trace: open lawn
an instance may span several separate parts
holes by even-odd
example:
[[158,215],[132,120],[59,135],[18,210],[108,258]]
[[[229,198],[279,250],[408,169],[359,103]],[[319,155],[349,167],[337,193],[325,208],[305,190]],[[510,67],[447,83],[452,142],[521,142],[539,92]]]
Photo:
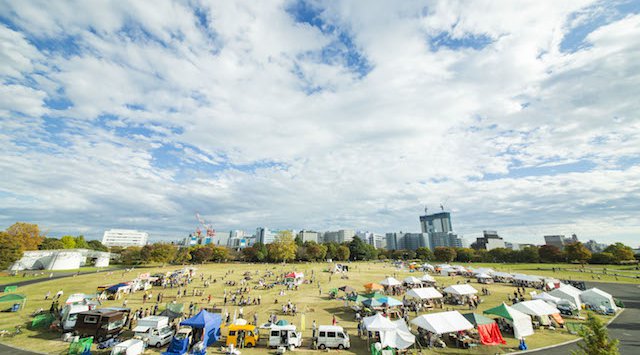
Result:
[[7,272],[0,272],[0,285],[9,285],[20,282],[24,281],[42,279],[50,277],[52,275],[54,276],[76,272],[89,272],[98,270],[100,268],[92,267],[83,267],[79,269],[67,270],[43,271],[25,271],[17,272],[15,276],[11,276],[11,273]]
[[[298,291],[286,291],[286,295],[278,296],[282,286],[267,290],[252,290],[249,296],[262,295],[262,306],[244,306],[245,318],[251,320],[257,311],[260,323],[266,322],[272,312],[300,327],[300,314],[295,318],[281,315],[281,305],[289,300],[298,306],[298,311],[305,314],[307,328],[303,332],[303,347],[295,352],[303,354],[320,353],[309,349],[311,333],[310,325],[314,319],[319,325],[330,324],[333,314],[338,318],[338,325],[344,326],[351,335],[352,349],[340,353],[351,354],[367,354],[366,340],[358,339],[353,312],[347,308],[342,300],[330,300],[327,296],[329,289],[347,284],[363,292],[362,285],[368,282],[378,282],[386,276],[394,276],[400,280],[411,274],[405,270],[398,270],[387,263],[352,263],[347,279],[341,279],[339,275],[332,275],[324,271],[330,264],[318,263],[278,265],[268,264],[210,264],[198,266],[197,275],[204,273],[205,277],[211,275],[218,280],[206,289],[203,297],[191,297],[191,289],[204,287],[198,276],[188,288],[188,296],[177,301],[187,305],[192,301],[203,305],[207,303],[206,296],[212,295],[212,303],[221,307],[224,289],[231,291],[237,288],[223,285],[225,280],[239,281],[245,271],[260,271],[261,276],[267,269],[277,274],[290,271],[303,271],[308,279],[313,271],[321,286],[322,296],[317,284],[303,284]],[[26,309],[16,313],[1,313],[0,318],[0,329],[13,329],[15,325],[24,325],[24,333],[0,340],[18,347],[54,354],[66,353],[69,344],[58,340],[61,334],[42,330],[30,330],[25,326],[32,318],[28,315],[38,308],[48,309],[51,303],[43,299],[48,290],[54,295],[59,289],[64,291],[63,301],[69,294],[82,292],[89,293],[95,292],[97,286],[131,280],[141,272],[175,271],[176,266],[158,267],[129,271],[101,272],[45,282],[21,287],[18,292],[28,295]],[[527,338],[528,347],[535,348],[576,338],[565,330],[538,330],[535,335]],[[506,301],[506,296],[514,290],[512,286],[504,284],[492,284],[487,286],[493,293],[489,296],[483,296],[477,313]],[[507,352],[517,347],[518,341],[505,334],[507,345],[491,347],[481,346],[473,350],[445,349],[434,351],[439,353],[490,354]],[[489,266],[504,270],[566,278],[561,274],[536,269],[548,265],[532,264],[514,265],[474,264],[474,266]],[[164,292],[164,302],[171,302],[175,297],[177,289],[165,289],[153,287],[153,300],[158,292]],[[465,282],[465,278],[435,276],[439,286]],[[128,307],[135,309],[142,307],[142,292],[129,296]],[[243,349],[241,353],[248,355],[265,353],[265,339],[261,338],[259,347],[255,349]],[[446,305],[444,310],[453,309],[468,313],[468,307]],[[123,306],[121,301],[105,301],[104,306]],[[577,279],[586,273],[570,273],[570,277]],[[236,307],[227,305],[226,310],[233,315]],[[218,348],[210,347],[208,353],[221,353]],[[146,354],[160,353],[157,349],[147,349]],[[222,280],[228,270],[233,270],[233,274]],[[95,349],[94,354],[104,354],[109,353]],[[472,285],[478,289],[482,287],[473,281]],[[258,278],[254,278],[249,285],[254,285]],[[147,303],[144,307],[152,307],[154,303]],[[273,303],[277,297],[279,304]],[[130,333],[125,333],[125,338],[129,337]]]

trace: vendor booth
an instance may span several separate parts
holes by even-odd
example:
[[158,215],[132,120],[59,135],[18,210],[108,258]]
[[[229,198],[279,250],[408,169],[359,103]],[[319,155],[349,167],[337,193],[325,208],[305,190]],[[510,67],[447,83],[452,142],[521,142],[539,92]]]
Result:
[[503,338],[497,323],[492,319],[476,313],[468,313],[463,315],[467,320],[475,326],[478,331],[480,338],[480,342],[484,345],[493,345],[506,344],[506,342]]
[[303,283],[304,281],[304,274],[301,272],[292,272],[286,275],[285,276],[285,283],[288,284],[295,285],[299,285]]
[[554,289],[548,292],[549,295],[563,299],[568,301],[578,308],[581,308],[582,304],[581,300],[581,296],[582,291],[573,286],[566,284],[561,284],[559,288]]
[[405,294],[406,299],[411,299],[421,301],[442,298],[443,296],[439,291],[432,287],[427,287],[423,288],[412,289]]
[[167,351],[162,354],[167,355],[181,355],[188,351],[189,347],[201,342],[203,345],[203,350],[200,354],[206,353],[206,347],[210,346],[216,342],[220,336],[221,315],[210,313],[205,310],[201,310],[198,314],[193,317],[180,322],[180,326],[190,327],[192,331],[190,336],[181,336],[180,330],[172,340]]
[[561,313],[555,306],[550,305],[544,301],[539,299],[537,300],[533,300],[520,302],[513,305],[512,307],[517,310],[523,313],[535,318],[539,321],[541,325],[549,325],[550,323],[549,316]]
[[504,304],[484,311],[483,314],[498,315],[506,324],[499,321],[500,330],[508,330],[513,333],[515,338],[518,339],[534,334],[533,328],[530,316]]
[[597,288],[592,288],[584,291],[580,294],[580,298],[584,304],[588,305],[591,308],[597,310],[611,311],[616,312],[618,309],[612,296],[612,295]]

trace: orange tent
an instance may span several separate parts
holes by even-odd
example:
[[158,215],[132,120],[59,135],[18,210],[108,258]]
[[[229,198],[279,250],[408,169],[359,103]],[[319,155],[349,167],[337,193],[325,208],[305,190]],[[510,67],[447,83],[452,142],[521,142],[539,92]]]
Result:
[[365,289],[372,291],[375,290],[382,290],[384,289],[382,285],[375,283],[368,283],[364,285]]

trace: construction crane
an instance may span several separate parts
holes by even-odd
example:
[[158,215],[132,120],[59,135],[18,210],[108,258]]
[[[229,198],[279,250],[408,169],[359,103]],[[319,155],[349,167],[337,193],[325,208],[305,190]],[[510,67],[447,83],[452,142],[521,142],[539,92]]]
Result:
[[[206,236],[209,237],[214,237],[215,235],[215,231],[212,226],[212,224],[207,224],[205,220],[200,216],[198,212],[196,212],[196,217],[198,221],[201,225],[206,231]],[[198,236],[199,238],[202,232],[202,231],[199,226],[196,230]]]

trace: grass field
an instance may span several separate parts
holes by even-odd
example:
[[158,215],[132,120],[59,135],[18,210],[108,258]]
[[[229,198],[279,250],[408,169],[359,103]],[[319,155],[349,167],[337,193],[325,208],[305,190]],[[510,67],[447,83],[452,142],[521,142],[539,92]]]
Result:
[[[386,276],[395,275],[398,280],[410,275],[408,271],[398,270],[387,263],[353,263],[347,280],[342,280],[335,274],[329,282],[330,274],[322,271],[329,266],[325,263],[283,265],[261,264],[210,264],[198,266],[197,274],[204,273],[205,277],[211,275],[219,281],[205,290],[204,297],[212,294],[212,304],[221,305],[225,286],[221,279],[229,269],[234,271],[225,279],[238,281],[244,272],[259,270],[262,275],[267,269],[277,274],[290,271],[303,271],[308,277],[313,271],[320,282],[323,294],[319,294],[317,285],[303,284],[298,291],[286,291],[286,296],[278,296],[281,286],[269,290],[251,291],[250,296],[262,295],[262,306],[244,306],[245,317],[251,319],[257,311],[260,323],[265,322],[272,312],[296,325],[300,326],[300,315],[295,318],[280,315],[281,304],[290,300],[298,306],[299,312],[304,312],[307,328],[303,333],[303,348],[295,351],[304,355],[319,352],[308,349],[311,333],[310,326],[313,319],[320,325],[330,324],[333,314],[338,318],[338,324],[346,328],[352,339],[352,349],[340,353],[351,354],[366,354],[366,340],[357,339],[356,325],[353,312],[344,307],[344,301],[328,299],[327,293],[330,288],[350,285],[358,290],[363,290],[362,285],[368,282],[378,282]],[[159,267],[129,271],[101,272],[39,283],[19,288],[19,292],[28,295],[26,309],[16,313],[3,313],[0,317],[0,329],[13,329],[16,324],[26,325],[30,320],[29,314],[39,308],[49,309],[50,302],[43,299],[48,290],[53,294],[62,289],[66,295],[80,292],[93,293],[98,285],[114,283],[133,279],[141,272],[171,271],[177,266]],[[19,347],[52,354],[65,354],[69,344],[58,340],[61,334],[42,330],[29,330],[25,325],[24,333],[11,338],[4,338],[0,341]],[[553,275],[559,278],[590,279],[589,273],[571,272],[566,275],[536,268],[547,265],[533,264],[510,265],[477,264],[473,266],[489,266],[502,270],[543,275]],[[576,338],[565,330],[538,330],[535,335],[527,338],[528,347],[535,348]],[[441,349],[437,353],[491,354],[509,352],[517,347],[517,340],[505,335],[506,346],[481,346],[473,350]],[[506,301],[506,296],[514,290],[513,286],[502,284],[492,284],[487,287],[492,291],[492,296],[484,296],[477,313]],[[439,285],[449,285],[465,281],[463,277],[446,277],[436,276]],[[142,306],[142,293],[138,292],[129,298],[127,306],[136,309]],[[265,339],[260,340],[261,345],[255,349],[244,349],[241,353],[248,355],[265,353]],[[187,304],[192,301],[201,304],[206,304],[206,298],[188,296],[177,301]],[[165,302],[170,302],[175,296],[176,289],[165,289]],[[187,289],[190,296],[192,288],[203,288],[202,282],[197,278]],[[445,310],[454,309],[466,312],[469,308],[460,306],[445,306]],[[104,306],[121,306],[123,301],[106,301]],[[218,348],[210,347],[208,353],[221,353]],[[155,349],[147,349],[146,354],[160,353]],[[234,306],[227,306],[229,313],[234,314]],[[105,354],[109,352],[95,350],[93,354]],[[151,291],[155,294],[163,289],[156,287]],[[226,286],[228,292],[236,288]],[[273,304],[277,297],[280,304]],[[153,306],[148,302],[145,307]]]
[[83,267],[79,269],[69,270],[41,271],[27,271],[17,272],[16,276],[12,276],[7,272],[0,272],[0,285],[7,285],[24,281],[48,278],[52,274],[54,276],[62,274],[68,274],[74,272],[89,272],[98,270],[98,268],[92,267]]

